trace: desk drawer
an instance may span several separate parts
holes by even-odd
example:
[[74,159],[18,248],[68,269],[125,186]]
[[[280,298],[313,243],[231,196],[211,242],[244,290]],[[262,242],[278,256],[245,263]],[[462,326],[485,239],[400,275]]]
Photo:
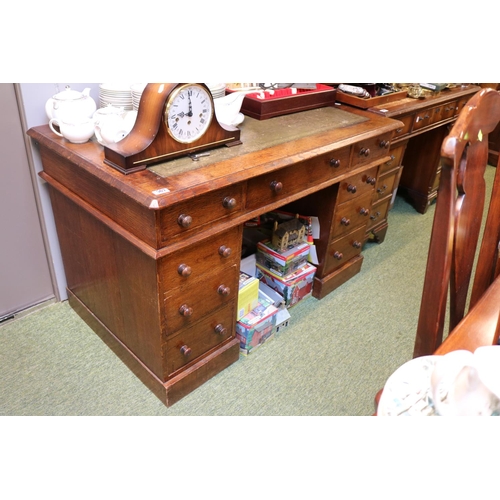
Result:
[[413,123],[412,131],[416,131],[428,126],[432,123],[432,118],[434,113],[434,109],[425,109],[415,114],[414,118]]
[[324,268],[323,275],[329,274],[338,268],[342,266],[351,259],[361,253],[362,245],[364,240],[365,230],[365,226],[361,226],[347,235],[335,240],[329,245]]
[[337,203],[342,203],[361,195],[369,191],[372,191],[377,179],[377,165],[368,170],[352,176],[340,182],[339,187]]
[[233,303],[206,316],[198,323],[180,332],[177,335],[169,337],[163,347],[165,361],[166,359],[165,374],[166,378],[171,375],[177,370],[194,361],[199,357],[226,340],[233,336],[236,314],[233,301]]
[[171,334],[179,329],[190,326],[201,320],[211,311],[238,299],[239,265],[234,265],[228,268],[216,269],[213,273],[207,274],[180,287],[164,293],[163,314],[163,328],[167,335]]
[[262,207],[297,193],[307,188],[332,179],[349,168],[350,146],[320,156],[314,159],[304,161],[295,165],[249,180],[247,188],[247,201],[246,205],[247,211]]
[[159,262],[159,268],[160,286],[164,288],[167,287],[171,289],[195,281],[205,273],[217,268],[221,269],[225,266],[230,266],[239,262],[241,253],[242,231],[242,226],[238,225],[230,230],[209,239],[204,240],[194,245],[190,246],[163,258]]
[[380,200],[372,206],[368,223],[367,230],[368,231],[373,227],[377,226],[378,224],[387,219],[387,217],[392,197],[391,195],[387,196],[387,197]]
[[375,203],[379,200],[392,193],[395,183],[397,175],[399,172],[399,168],[379,176],[374,192],[373,197],[373,203]]
[[336,208],[333,221],[332,236],[339,236],[348,232],[360,225],[364,227],[368,221],[370,212],[371,205],[372,191],[369,192],[357,197],[352,200],[341,204]]
[[353,147],[351,165],[353,168],[373,161],[384,156],[388,155],[392,133],[387,134],[356,143]]
[[179,203],[160,212],[160,220],[161,242],[165,245],[175,238],[198,229],[204,225],[240,213],[244,207],[244,184],[240,183]]
[[409,133],[411,129],[411,127],[413,123],[413,114],[410,114],[405,116],[394,118],[403,123],[403,127],[396,129],[393,139],[394,140]]
[[406,147],[406,140],[404,143],[398,146],[393,149],[391,149],[390,153],[391,159],[384,163],[380,167],[380,174],[390,170],[401,165],[402,158]]

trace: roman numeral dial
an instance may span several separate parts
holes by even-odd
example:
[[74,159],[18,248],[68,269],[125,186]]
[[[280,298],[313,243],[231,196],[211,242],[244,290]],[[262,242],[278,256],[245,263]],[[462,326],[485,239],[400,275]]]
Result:
[[205,88],[196,84],[186,84],[178,88],[172,93],[167,102],[165,108],[165,122],[169,133],[172,138],[181,143],[191,143],[201,138],[207,130],[213,118],[214,111],[212,98]]

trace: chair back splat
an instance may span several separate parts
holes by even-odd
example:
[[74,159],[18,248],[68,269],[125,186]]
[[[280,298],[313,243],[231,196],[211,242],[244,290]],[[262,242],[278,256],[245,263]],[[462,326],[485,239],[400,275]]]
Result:
[[[486,196],[484,176],[488,157],[488,136],[500,121],[500,92],[490,89],[484,89],[472,97],[462,110],[450,133],[444,140],[441,151],[441,175],[429,250],[413,357],[432,354],[442,342],[448,295],[450,293],[449,332],[451,332],[464,316],[479,238]],[[469,309],[475,305],[500,271],[499,249],[500,239],[500,161],[496,171],[486,223],[474,274]]]

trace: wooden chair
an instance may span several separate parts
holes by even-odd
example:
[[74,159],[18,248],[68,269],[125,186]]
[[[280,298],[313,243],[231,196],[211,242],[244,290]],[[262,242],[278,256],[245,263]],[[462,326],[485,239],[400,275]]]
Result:
[[[475,257],[477,251],[485,200],[485,184],[484,177],[488,156],[488,135],[500,121],[500,92],[490,89],[483,89],[472,97],[463,109],[449,134],[444,140],[441,151],[441,177],[431,237],[414,350],[414,357],[433,354],[442,343],[447,301],[449,292],[449,336],[454,334],[454,330],[465,315]],[[500,272],[499,244],[500,240],[500,165],[496,171],[487,218],[476,266],[470,297],[469,312],[473,309]],[[498,339],[500,300],[495,313],[498,319],[492,325],[492,331],[481,340],[496,343]]]
[[[473,352],[479,346],[498,343],[500,329],[500,160],[496,170],[486,222],[477,259],[476,255],[480,237],[486,192],[484,176],[488,157],[488,135],[500,122],[500,92],[492,89],[484,89],[472,97],[463,109],[449,134],[443,142],[441,152],[441,176],[429,249],[414,350],[414,357],[432,354],[445,354],[453,350],[466,349]],[[449,333],[443,343],[443,334],[449,294]],[[475,260],[477,261],[470,294],[471,277]],[[377,408],[382,391],[374,399]],[[469,305],[466,312],[468,297]]]

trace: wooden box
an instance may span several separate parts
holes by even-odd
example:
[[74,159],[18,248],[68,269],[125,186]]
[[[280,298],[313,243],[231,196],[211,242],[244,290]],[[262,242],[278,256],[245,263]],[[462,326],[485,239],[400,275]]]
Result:
[[407,91],[401,91],[374,97],[368,98],[361,98],[353,95],[347,94],[341,91],[337,91],[336,97],[336,101],[363,109],[366,109],[402,99],[407,98]]
[[[332,87],[322,84],[317,84],[316,89],[297,89],[287,88],[274,90],[274,94],[268,91],[258,91],[247,94],[242,102],[241,112],[246,115],[259,120],[263,120],[291,113],[328,106],[333,106],[335,102],[336,89]],[[228,93],[234,91],[227,89]]]

